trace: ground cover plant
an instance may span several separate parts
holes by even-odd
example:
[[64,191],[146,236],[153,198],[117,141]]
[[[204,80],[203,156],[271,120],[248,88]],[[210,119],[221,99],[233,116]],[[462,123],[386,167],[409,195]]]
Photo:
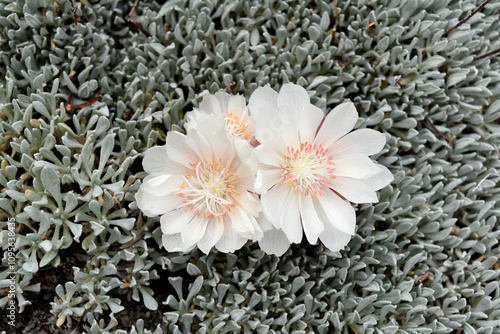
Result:
[[[499,241],[500,181],[500,55],[485,55],[500,48],[500,2],[493,0],[459,28],[446,32],[480,5],[481,1],[418,0],[256,1],[158,1],[74,0],[74,16],[68,0],[0,1],[0,245],[3,251],[0,273],[0,333],[333,333],[500,333]],[[321,244],[295,243],[281,256],[267,255],[252,241],[234,253],[168,252],[162,247],[159,219],[144,216],[134,197],[146,175],[141,164],[146,149],[164,144],[167,131],[184,131],[184,115],[200,104],[204,93],[225,92],[249,97],[257,88],[267,85],[276,90],[290,81],[306,88],[313,104],[327,112],[343,102],[352,101],[360,116],[356,128],[372,128],[387,135],[386,147],[373,158],[394,174],[392,183],[378,192],[379,203],[356,206],[357,232],[343,251],[331,252]]]

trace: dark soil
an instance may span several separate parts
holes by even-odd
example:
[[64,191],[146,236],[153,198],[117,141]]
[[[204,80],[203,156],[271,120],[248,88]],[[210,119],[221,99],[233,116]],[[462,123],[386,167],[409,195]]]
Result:
[[[91,327],[82,319],[68,319],[60,326],[56,325],[57,317],[50,312],[51,308],[50,302],[53,302],[56,295],[55,289],[58,284],[64,285],[67,281],[73,281],[73,266],[85,268],[85,261],[76,256],[78,250],[71,247],[61,253],[61,265],[56,268],[52,267],[40,268],[31,281],[32,285],[40,283],[40,292],[26,292],[22,296],[32,304],[25,306],[23,310],[19,309],[16,301],[15,328],[8,323],[7,308],[0,309],[3,314],[0,318],[0,334],[77,334],[86,332],[85,328]],[[120,299],[124,310],[114,316],[118,322],[117,329],[129,331],[138,319],[143,319],[145,328],[154,331],[159,323],[164,333],[167,333],[166,326],[162,322],[163,312],[169,311],[162,303],[172,291],[170,285],[161,280],[151,281],[151,287],[155,292],[154,297],[158,302],[158,310],[152,312],[146,308],[142,301],[138,302],[131,299],[129,293],[122,294],[110,292],[111,297]],[[103,314],[95,313],[94,317],[98,320],[105,319],[106,326],[110,320],[108,312]],[[155,268],[161,274],[163,269]],[[73,256],[69,255],[73,252]]]

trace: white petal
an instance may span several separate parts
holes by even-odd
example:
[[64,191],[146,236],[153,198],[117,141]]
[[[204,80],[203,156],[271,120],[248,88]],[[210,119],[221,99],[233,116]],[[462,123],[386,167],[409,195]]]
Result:
[[194,245],[204,236],[207,226],[207,220],[196,215],[181,233],[183,242],[184,244],[189,246]]
[[152,188],[164,185],[168,179],[172,177],[172,175],[159,173],[155,173],[150,175],[149,175],[143,180],[143,184],[147,184]]
[[274,255],[279,256],[283,255],[290,246],[290,243],[286,235],[281,230],[273,229],[268,231],[264,232],[264,237],[259,240],[259,246],[265,253]]
[[310,244],[315,244],[319,236],[324,229],[324,223],[319,219],[314,206],[313,199],[311,196],[304,196],[300,195],[299,200],[300,211],[302,224],[305,234],[307,239]]
[[237,97],[238,96],[233,96],[227,93],[222,91],[219,91],[214,94],[214,95],[219,101],[220,108],[221,108],[220,112],[224,113],[222,114],[227,114],[228,110],[229,101],[233,98]]
[[265,145],[270,144],[280,147],[285,147],[289,146],[294,147],[299,145],[298,120],[299,120],[298,115],[292,107],[287,105],[279,107],[278,111],[271,113],[266,113],[265,116],[261,115],[256,119],[256,132],[255,134],[256,138],[260,143]]
[[[256,90],[250,98],[249,105],[249,109],[255,122],[255,138],[262,144],[277,143],[283,135],[286,130],[285,137],[294,134],[298,141],[298,134],[296,128],[297,119],[298,119],[296,111],[292,108],[282,106],[278,108],[277,101],[278,95],[275,91],[268,87],[263,87]],[[279,147],[284,145],[278,142]],[[291,145],[294,143],[286,143]],[[286,150],[286,145],[284,147]]]
[[352,130],[358,118],[358,114],[352,102],[346,102],[333,109],[326,117],[322,125],[315,138],[315,143],[320,144],[325,148],[328,148],[337,140]]
[[367,184],[373,190],[378,190],[383,188],[389,184],[394,180],[394,177],[387,167],[384,166],[379,164],[376,164],[377,168],[381,169],[383,171],[369,178],[363,180],[363,182]]
[[212,115],[200,120],[203,124],[203,128],[200,124],[197,128],[202,130],[205,138],[209,143],[213,153],[213,161],[218,163],[219,159],[224,167],[231,164],[235,155],[235,151],[232,140],[230,138],[225,128],[225,121],[223,116],[216,115]]
[[274,114],[277,110],[277,103],[278,93],[274,90],[268,86],[260,87],[255,90],[250,97],[248,107],[251,114],[255,121],[261,113],[264,117],[267,114]]
[[278,109],[286,105],[292,107],[296,114],[297,114],[306,108],[306,106],[310,105],[310,99],[308,95],[306,90],[301,86],[296,84],[288,83],[284,84],[280,90],[277,100]]
[[166,142],[166,149],[168,157],[174,161],[184,166],[188,166],[192,163],[196,162],[200,160],[200,158],[186,142],[186,135],[175,131],[169,131],[167,135]]
[[251,215],[257,217],[263,210],[261,203],[256,194],[251,194],[251,193],[247,191],[246,191],[237,197],[234,198],[238,201],[238,206],[243,209]]
[[184,182],[184,177],[179,175],[159,174],[151,174],[146,177],[143,181],[141,188],[145,191],[151,194],[161,197],[175,192],[180,189],[181,184]]
[[280,164],[284,164],[285,162],[284,154],[287,150],[280,151],[276,146],[272,145],[259,145],[255,150],[255,155],[258,161],[263,164],[272,166],[279,167]]
[[155,173],[174,174],[183,174],[188,173],[189,169],[175,162],[168,158],[166,150],[166,145],[162,146],[157,146],[147,149],[144,154],[144,158],[142,163],[143,167],[146,172],[151,174]]
[[240,95],[235,95],[237,96],[230,96],[225,107],[227,109],[227,113],[233,112],[234,115],[238,116],[238,120],[241,122],[246,115],[246,113],[247,115],[245,98],[244,97]]
[[338,177],[330,181],[331,183],[330,188],[334,190],[344,197],[348,200],[354,203],[377,203],[378,199],[376,194],[374,190],[366,183],[366,180],[360,180],[352,178],[344,177]]
[[288,194],[288,190],[284,187],[278,184],[271,188],[264,194],[262,194],[261,198],[261,202],[265,213],[271,222],[276,228],[280,228],[281,214],[284,209]]
[[295,243],[300,243],[302,239],[303,233],[302,224],[301,226],[298,196],[294,192],[290,190],[284,206],[283,210],[281,214],[280,227],[282,231],[286,234],[290,242]]
[[255,155],[255,147],[251,146],[249,142],[238,137],[236,137],[233,142],[234,144],[234,148],[236,153],[235,158],[232,165],[235,165],[234,161],[237,157],[240,161],[240,163],[245,165],[253,171],[257,170],[257,159]]
[[197,246],[203,253],[208,254],[212,248],[220,239],[224,232],[224,225],[223,221],[219,221],[213,216],[207,224],[206,230],[204,236],[198,241]]
[[274,228],[268,217],[263,213],[265,212],[260,212],[256,219],[262,231],[265,231],[263,232],[270,230]]
[[[318,201],[314,201],[314,204],[319,217],[322,218],[319,214],[322,210],[325,213],[327,221],[338,230],[348,234],[355,234],[355,212],[352,206],[346,201],[337,196],[335,193],[327,189],[322,192],[321,196],[318,196]],[[325,230],[328,223],[324,219]]]
[[[343,232],[330,223],[328,223],[328,218],[325,213],[321,205],[315,205],[318,216],[321,220],[325,222],[324,227],[325,227],[324,231],[320,234],[319,238],[322,243],[328,248],[333,251],[338,251],[342,249],[347,245],[351,238],[352,234]],[[344,225],[355,226],[356,224],[356,219],[355,214],[342,218],[345,220],[339,223]],[[314,203],[317,204],[317,202]]]
[[179,233],[170,235],[163,234],[162,237],[162,243],[166,250],[170,252],[186,252],[193,248],[193,246],[187,247],[183,244],[181,235],[182,234]]
[[361,153],[369,156],[377,153],[381,151],[386,143],[386,139],[383,133],[370,129],[358,129],[346,135],[335,142],[329,149],[329,153],[336,158],[340,158],[345,156],[349,156],[354,153]]
[[269,169],[257,169],[257,175],[255,181],[255,187],[254,189],[256,193],[262,194],[266,193],[268,189],[269,189],[282,180],[280,177],[283,173],[283,168],[271,168]]
[[231,220],[231,226],[233,231],[237,233],[242,237],[246,239],[258,240],[264,235],[261,228],[255,217],[251,215],[242,208],[237,208],[230,211],[232,212],[228,215]]
[[247,239],[240,236],[237,232],[233,231],[232,226],[231,220],[228,216],[224,221],[224,233],[221,237],[215,246],[220,252],[230,253],[234,252],[244,246],[247,241]]
[[219,100],[215,95],[209,94],[207,94],[203,96],[203,100],[200,104],[199,109],[205,113],[210,114],[221,114],[221,105]]
[[343,232],[328,224],[325,225],[325,230],[320,234],[319,239],[326,247],[332,251],[339,251],[345,248],[345,247],[349,242],[352,237],[352,235]]
[[252,221],[248,213],[240,207],[235,207],[227,214],[231,219],[232,227],[235,232],[242,233],[248,233],[252,234],[256,232],[255,228],[256,223]]
[[154,173],[164,173],[168,174],[171,172],[162,167],[167,163],[168,159],[166,151],[166,146],[155,146],[146,150],[144,154],[143,162],[143,167],[145,171],[151,174]]
[[196,214],[183,207],[176,210],[170,211],[161,216],[160,222],[161,224],[161,229],[164,234],[169,234],[180,233],[187,229],[189,224],[194,218]]
[[363,154],[352,154],[348,156],[346,155],[339,159],[332,159],[334,166],[335,170],[333,174],[340,177],[350,177],[358,179],[362,179],[370,177],[382,172],[369,157]]
[[144,191],[143,187],[141,187],[135,196],[139,209],[145,213],[147,217],[151,217],[164,214],[169,211],[176,209],[182,205],[182,200],[174,194],[164,195],[166,196],[160,196]]
[[300,136],[300,142],[304,143],[307,142],[311,143],[313,141],[319,126],[324,117],[324,114],[322,110],[311,104],[307,104],[304,108],[299,114],[298,128]]
[[232,184],[240,190],[240,192],[244,190],[248,190],[252,191],[254,187],[255,183],[255,172],[247,166],[245,165],[240,165],[240,167],[234,172],[234,176],[236,179]]
[[287,147],[296,147],[300,146],[299,127],[299,121],[300,123],[299,114],[291,106],[285,105],[279,107],[277,116],[271,119],[271,123],[269,123],[270,129],[277,133],[283,140]]
[[[200,161],[209,161],[213,159],[211,148],[205,137],[199,132],[197,127],[196,129],[191,129],[187,130],[186,143],[188,146],[192,148],[200,159]],[[200,117],[199,125],[204,123],[204,117]],[[205,126],[201,126],[202,129]]]
[[191,129],[196,129],[200,118],[205,112],[196,108],[193,109],[193,110],[187,113],[186,114],[185,119],[186,117],[186,123],[185,121],[184,126],[188,132]]

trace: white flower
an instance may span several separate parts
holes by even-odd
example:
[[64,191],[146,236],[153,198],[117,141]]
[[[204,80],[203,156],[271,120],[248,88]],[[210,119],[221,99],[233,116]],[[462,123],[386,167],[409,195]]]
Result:
[[200,119],[203,115],[212,114],[216,114],[223,115],[225,119],[225,127],[228,134],[233,138],[237,138],[238,137],[247,140],[251,140],[254,135],[254,131],[255,127],[254,122],[249,115],[244,97],[239,95],[230,95],[224,92],[218,92],[214,95],[210,94],[204,95],[203,99],[199,107],[188,113],[187,112],[186,118],[187,122],[185,124],[186,129],[197,128],[200,123]]
[[268,87],[258,88],[250,97],[249,108],[256,123],[256,139],[262,144],[256,148],[258,167],[255,191],[260,194],[264,211],[276,229],[267,233],[259,243],[266,252],[275,243],[286,243],[281,231],[292,244],[301,242],[304,230],[307,240],[312,244],[317,243],[318,237],[329,250],[337,251],[345,247],[355,232],[355,212],[349,201],[355,203],[376,203],[378,199],[375,191],[387,185],[393,180],[393,176],[386,167],[375,163],[368,157],[382,150],[386,140],[382,133],[369,129],[362,129],[351,132],[358,118],[358,114],[353,104],[349,102],[340,105],[331,111],[326,118],[320,109],[312,105],[304,88],[293,84],[285,84],[278,93]]
[[[162,243],[167,250],[185,252],[197,247],[206,254],[214,247],[223,252],[233,252],[243,246],[248,239],[257,240],[263,236],[263,231],[272,228],[264,219],[257,220],[262,213],[262,208],[257,196],[249,191],[253,190],[255,178],[255,170],[245,162],[252,160],[248,156],[254,153],[234,143],[227,134],[225,128],[226,121],[222,115],[204,115],[199,118],[198,127],[187,130],[187,135],[172,131],[167,134],[165,146],[151,148],[146,151],[143,162],[144,170],[151,174],[145,178],[136,196],[138,206],[148,216],[161,215]],[[240,158],[240,154],[245,154],[245,159]]]

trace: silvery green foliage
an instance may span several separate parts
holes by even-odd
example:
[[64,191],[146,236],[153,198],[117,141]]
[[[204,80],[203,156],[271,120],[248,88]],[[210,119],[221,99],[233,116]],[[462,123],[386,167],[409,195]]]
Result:
[[[139,1],[134,17],[149,37],[124,20],[135,1],[74,1],[80,23],[75,27],[67,0],[0,1],[0,168],[1,247],[7,244],[6,218],[16,217],[18,240],[16,295],[19,306],[30,307],[25,292],[49,293],[56,298],[51,305],[54,324],[63,314],[62,328],[79,322],[88,333],[182,333],[189,330],[200,333],[328,333],[333,327],[359,333],[446,333],[461,330],[465,333],[499,333],[500,317],[499,257],[500,175],[499,133],[500,103],[500,63],[498,55],[477,61],[473,58],[500,47],[499,2],[493,1],[468,22],[445,37],[444,32],[473,10],[481,1],[409,0],[337,0],[340,22],[336,18],[333,1],[203,1],[171,0],[161,5],[156,2]],[[166,131],[181,130],[183,115],[199,102],[203,92],[234,91],[248,98],[255,88],[269,83],[276,90],[285,82],[295,82],[309,89],[313,103],[327,111],[350,98],[360,113],[359,127],[370,127],[387,133],[388,144],[376,159],[393,170],[395,181],[380,192],[380,203],[357,206],[358,231],[346,250],[333,254],[321,246],[295,245],[281,258],[265,255],[251,243],[235,254],[169,254],[162,249],[158,218],[146,219],[138,210],[133,198],[145,174],[141,167],[142,153],[149,147],[163,144]],[[143,311],[158,310],[162,313],[162,324],[148,324],[136,313],[131,326],[122,326],[117,319],[133,301],[141,303]],[[42,290],[43,268],[55,268],[71,273],[52,291]],[[4,255],[0,283],[0,305],[7,304],[7,260]],[[102,96],[91,106],[65,111],[70,92],[75,96],[74,105]],[[452,142],[451,147],[431,128],[429,120]],[[416,279],[428,272],[430,276],[421,283]]]

